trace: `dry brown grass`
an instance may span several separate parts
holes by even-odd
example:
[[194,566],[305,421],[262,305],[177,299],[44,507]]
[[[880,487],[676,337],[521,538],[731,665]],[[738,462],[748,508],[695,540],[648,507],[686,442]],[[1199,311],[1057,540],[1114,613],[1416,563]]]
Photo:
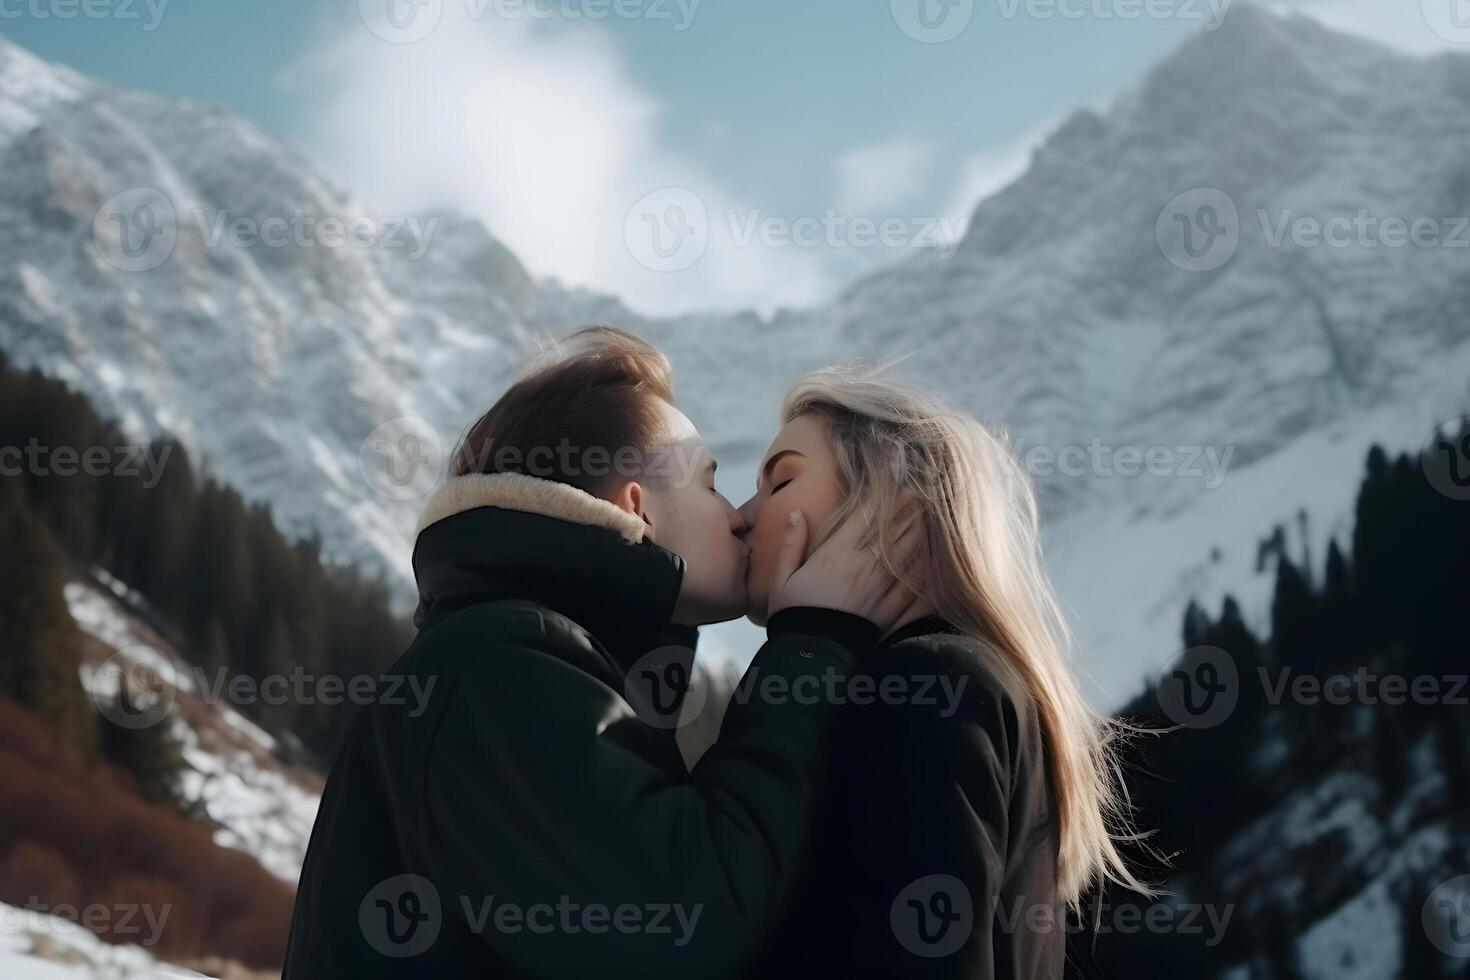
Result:
[[[58,905],[148,908],[168,916],[152,953],[174,961],[213,956],[259,970],[278,969],[283,959],[293,899],[293,889],[266,871],[251,855],[215,844],[208,830],[166,809],[147,804],[133,794],[123,776],[105,766],[86,764],[77,754],[55,744],[34,715],[4,697],[0,702],[0,902],[24,907],[35,900],[53,908]],[[98,932],[104,940],[136,943],[137,937]]]

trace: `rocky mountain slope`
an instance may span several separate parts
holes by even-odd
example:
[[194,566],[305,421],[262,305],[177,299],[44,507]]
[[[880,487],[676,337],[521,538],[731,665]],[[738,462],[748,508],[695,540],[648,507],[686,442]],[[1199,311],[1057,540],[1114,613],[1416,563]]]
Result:
[[[1192,38],[1104,112],[1077,112],[1038,149],[1022,177],[978,205],[956,255],[926,252],[853,284],[832,305],[760,318],[753,314],[642,318],[612,298],[535,280],[483,226],[461,215],[373,216],[289,150],[224,111],[112,88],[0,42],[0,345],[12,359],[70,380],[141,434],[172,430],[219,476],[272,507],[284,528],[321,536],[331,557],[386,573],[410,603],[409,539],[417,505],[458,433],[494,396],[535,334],[604,319],[640,331],[668,350],[680,375],[680,396],[742,493],[771,432],[781,385],[798,370],[837,359],[908,357],[894,373],[921,379],[1010,433],[1042,487],[1049,556],[1104,700],[1117,701],[1173,650],[1182,603],[1192,595],[1262,595],[1249,555],[1211,550],[1311,505],[1319,540],[1348,502],[1318,498],[1316,473],[1355,471],[1372,438],[1412,444],[1470,403],[1470,233],[1453,219],[1470,213],[1470,55],[1412,58],[1315,24],[1238,5],[1219,30]],[[257,229],[294,216],[307,232],[279,245],[231,238],[229,221]],[[1388,218],[1436,222],[1425,243],[1390,246]],[[367,229],[371,247],[324,245],[326,217]],[[1349,219],[1347,245],[1312,240],[1310,222]],[[716,647],[745,648],[748,633],[712,630]]]

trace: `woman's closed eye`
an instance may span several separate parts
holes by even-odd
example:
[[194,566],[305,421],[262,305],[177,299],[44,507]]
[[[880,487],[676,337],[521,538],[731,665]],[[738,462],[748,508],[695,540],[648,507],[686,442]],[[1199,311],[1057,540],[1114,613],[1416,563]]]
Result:
[[791,483],[794,478],[789,478],[777,484],[772,488],[771,493],[773,495],[778,492],[790,483]]

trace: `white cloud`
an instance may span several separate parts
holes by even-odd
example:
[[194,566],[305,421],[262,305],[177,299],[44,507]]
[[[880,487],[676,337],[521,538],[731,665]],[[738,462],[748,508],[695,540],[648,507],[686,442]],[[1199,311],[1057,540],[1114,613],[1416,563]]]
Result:
[[[672,145],[660,99],[637,82],[611,36],[588,27],[473,16],[478,5],[444,3],[438,28],[414,43],[389,44],[355,19],[337,23],[311,58],[288,73],[286,83],[305,91],[306,112],[296,139],[309,156],[380,214],[399,217],[446,205],[475,215],[536,274],[614,295],[636,310],[654,314],[741,308],[801,307],[827,301],[850,282],[922,245],[952,246],[978,202],[1024,172],[1031,150],[1054,124],[1053,119],[1011,143],[965,153],[915,134],[855,147],[834,160],[832,190],[803,211],[779,211],[736,190],[717,165],[725,153],[695,154]],[[831,232],[822,219],[831,207],[843,219],[908,218],[909,239],[897,244],[857,244],[850,223]],[[690,224],[697,226],[695,261],[649,251],[655,232],[663,242]],[[719,138],[727,124],[711,118],[701,132]]]
[[836,162],[837,187],[834,206],[841,212],[850,215],[876,215],[896,212],[914,201],[930,184],[938,157],[936,145],[908,136],[900,136],[887,141],[858,147],[844,153]]
[[[436,30],[411,44],[388,44],[355,19],[344,21],[308,61],[294,67],[287,83],[310,89],[309,110],[297,142],[317,162],[379,212],[399,215],[447,205],[475,214],[535,273],[614,294],[636,309],[659,313],[742,306],[800,305],[818,300],[831,288],[817,251],[740,246],[725,210],[744,209],[716,174],[666,143],[659,100],[636,83],[608,35],[583,28],[574,34],[550,24],[472,15],[472,5],[448,3]],[[708,216],[708,247],[696,263],[677,272],[660,272],[640,263],[624,232],[631,208],[648,194],[672,187],[693,189]]]

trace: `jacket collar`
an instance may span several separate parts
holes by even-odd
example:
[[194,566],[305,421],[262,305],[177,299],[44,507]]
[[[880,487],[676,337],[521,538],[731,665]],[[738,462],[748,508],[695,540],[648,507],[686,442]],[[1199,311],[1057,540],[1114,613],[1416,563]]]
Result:
[[629,543],[642,542],[646,526],[638,516],[570,485],[518,473],[476,474],[451,477],[429,499],[416,525],[415,536],[436,522],[476,508],[491,507],[542,515],[577,524],[603,528],[616,532]]
[[413,622],[421,630],[468,606],[501,599],[529,599],[569,617],[609,648],[624,669],[635,657],[661,643],[693,646],[695,631],[669,627],[684,573],[684,559],[645,539],[642,519],[570,485],[515,473],[468,475],[450,478],[428,501],[419,520],[413,563],[420,599]]
[[945,633],[957,633],[959,630],[938,614],[931,614],[912,621],[881,640],[878,644],[879,649],[885,648],[914,637]]

